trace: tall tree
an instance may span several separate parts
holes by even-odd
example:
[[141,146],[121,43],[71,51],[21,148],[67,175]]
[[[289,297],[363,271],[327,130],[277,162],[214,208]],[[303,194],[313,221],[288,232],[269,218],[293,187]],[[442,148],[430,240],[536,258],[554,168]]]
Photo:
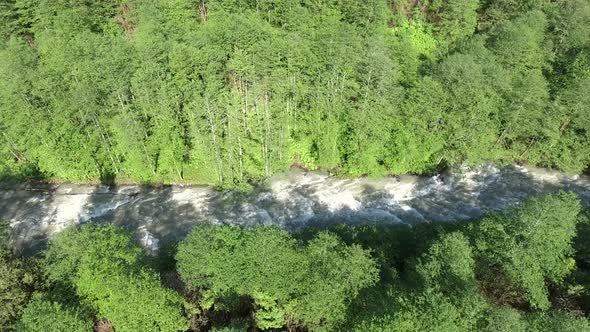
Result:
[[529,200],[520,208],[507,215],[490,216],[468,227],[473,240],[475,257],[478,262],[478,276],[484,280],[484,287],[488,289],[494,297],[501,297],[500,301],[512,303],[524,300],[533,308],[548,309],[550,305],[546,281],[559,284],[575,265],[571,256],[572,252],[571,241],[575,234],[580,210],[580,202],[574,194],[562,192],[554,195],[548,195]]
[[245,230],[224,226],[220,227],[198,227],[180,244],[177,256],[179,273],[191,289],[199,289],[205,294],[200,304],[206,308],[219,305],[231,295],[248,296],[252,299],[255,310],[256,323],[261,328],[279,328],[287,324],[294,326],[300,324],[316,330],[330,330],[344,321],[348,304],[362,289],[376,282],[377,269],[366,251],[357,246],[346,246],[332,234],[322,233],[302,248],[286,231],[271,227],[262,227]]

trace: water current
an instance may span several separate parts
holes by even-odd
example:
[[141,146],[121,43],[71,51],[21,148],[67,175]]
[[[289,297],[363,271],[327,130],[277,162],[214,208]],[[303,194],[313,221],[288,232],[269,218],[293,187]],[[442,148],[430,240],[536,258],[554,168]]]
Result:
[[110,221],[134,231],[139,241],[148,249],[154,251],[165,241],[181,239],[196,225],[205,223],[234,225],[246,227],[258,225],[274,225],[295,231],[307,225],[325,226],[335,223],[402,223],[410,225],[423,222],[441,222],[476,218],[490,211],[501,211],[518,204],[530,196],[562,190],[570,190],[578,193],[584,205],[590,207],[590,179],[587,175],[569,176],[550,170],[519,166],[499,168],[489,165],[474,168],[463,167],[433,176],[401,176],[397,177],[344,179],[329,176],[325,172],[296,169],[272,177],[251,192],[220,191],[204,186],[179,186],[150,187],[135,185],[114,187],[70,184],[52,185],[37,185],[23,184],[0,187],[0,218],[9,221],[12,227],[12,240],[16,251],[28,251],[43,247],[50,236],[73,224]]

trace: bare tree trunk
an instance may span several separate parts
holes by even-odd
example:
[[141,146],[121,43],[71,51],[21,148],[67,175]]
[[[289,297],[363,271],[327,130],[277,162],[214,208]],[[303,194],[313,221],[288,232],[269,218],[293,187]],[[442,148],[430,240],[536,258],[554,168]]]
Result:
[[110,148],[111,143],[110,142],[103,132],[103,129],[95,115],[93,113],[93,121],[97,127],[103,143],[104,144],[115,171],[115,173],[119,173],[119,169],[114,159],[111,151]]
[[265,115],[264,113],[265,121],[265,141],[264,145],[265,163],[265,173],[267,176],[270,175],[270,167],[269,146],[271,143],[270,135],[271,133],[271,126],[270,111],[269,98],[268,94],[265,94]]
[[218,172],[218,178],[220,183],[223,183],[223,176],[221,164],[221,159],[219,146],[217,142],[215,125],[212,112],[210,108],[208,99],[206,99],[206,105],[207,117],[209,124],[210,131],[215,152],[217,170]]
[[207,4],[205,0],[202,0],[199,4],[199,9],[198,7],[200,17],[203,22],[207,22],[208,18],[208,8]]

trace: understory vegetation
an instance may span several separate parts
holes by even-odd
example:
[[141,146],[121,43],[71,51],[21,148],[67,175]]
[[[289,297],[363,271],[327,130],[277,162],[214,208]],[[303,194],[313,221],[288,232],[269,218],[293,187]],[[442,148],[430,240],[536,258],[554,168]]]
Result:
[[67,229],[50,240],[47,249],[33,257],[15,257],[6,247],[8,237],[4,236],[0,266],[0,331],[118,331],[314,331],[532,331],[539,332],[590,331],[590,222],[575,193],[561,192],[532,198],[506,213],[493,213],[469,222],[424,223],[411,227],[404,225],[338,225],[326,230],[311,228],[292,234],[275,227],[242,228],[226,226],[196,226],[184,240],[166,246],[155,256],[149,256],[136,244],[131,233],[108,224],[87,224]]
[[353,176],[435,172],[446,165],[525,162],[575,173],[585,170],[590,164],[590,4],[587,0],[225,0],[5,0],[0,3],[0,174],[6,177],[49,178],[60,181],[181,182],[210,184],[228,188],[246,188],[260,179],[296,164],[309,168],[330,169],[333,173]]

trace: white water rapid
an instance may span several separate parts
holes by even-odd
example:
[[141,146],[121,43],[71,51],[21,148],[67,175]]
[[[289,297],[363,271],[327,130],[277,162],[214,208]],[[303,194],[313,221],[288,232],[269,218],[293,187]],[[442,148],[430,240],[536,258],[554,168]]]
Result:
[[476,218],[489,211],[503,210],[520,202],[532,195],[565,189],[578,193],[585,207],[590,205],[590,178],[586,176],[569,177],[555,171],[517,166],[502,168],[487,165],[476,168],[462,168],[431,177],[405,176],[374,179],[370,178],[346,179],[330,177],[324,172],[309,172],[298,169],[269,178],[267,183],[248,193],[233,191],[220,192],[206,186],[171,186],[159,187],[125,186],[115,188],[69,184],[37,187],[22,185],[0,189],[0,218],[9,221],[13,229],[12,239],[17,250],[27,250],[42,247],[50,235],[72,224],[107,220],[134,230],[140,243],[150,250],[157,250],[161,242],[184,237],[194,225],[204,223],[237,225],[241,226],[276,225],[293,231],[310,224],[323,225],[334,223],[403,223],[412,224],[430,221],[445,221]]

